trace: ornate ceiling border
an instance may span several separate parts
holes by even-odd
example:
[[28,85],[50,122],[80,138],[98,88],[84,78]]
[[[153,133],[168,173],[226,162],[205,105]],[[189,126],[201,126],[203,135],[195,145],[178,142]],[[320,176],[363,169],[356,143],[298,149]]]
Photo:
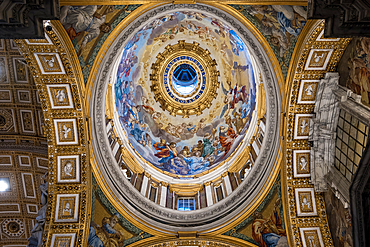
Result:
[[201,246],[234,247],[257,247],[256,245],[251,243],[239,240],[231,239],[223,237],[222,238],[212,236],[214,237],[200,237],[196,239],[186,238],[179,239],[177,238],[160,238],[155,240],[151,239],[144,240],[138,243],[133,244],[128,246],[129,247],[161,247],[165,246],[178,247],[184,247],[182,246],[190,247],[192,246],[197,247]]
[[[280,145],[279,141],[281,102],[279,97],[282,74],[279,69],[280,74],[276,74],[272,68],[277,68],[276,61],[267,54],[269,46],[259,32],[254,29],[245,18],[243,18],[229,7],[224,5],[215,5],[219,8],[201,4],[184,4],[172,5],[166,4],[149,10],[127,25],[118,27],[116,32],[105,50],[105,56],[98,55],[97,67],[101,64],[96,75],[90,74],[95,83],[91,88],[90,103],[91,119],[95,119],[91,125],[95,164],[93,167],[94,173],[100,186],[106,188],[107,196],[114,205],[122,210],[122,215],[126,215],[145,227],[155,229],[161,232],[174,234],[178,231],[183,230],[183,226],[192,226],[192,229],[204,234],[217,231],[224,227],[231,228],[230,223],[236,224],[240,221],[238,217],[247,212],[251,213],[258,201],[264,190],[268,191],[277,175]],[[266,141],[255,166],[248,178],[235,192],[220,202],[210,207],[192,212],[180,212],[162,207],[143,197],[121,174],[113,156],[108,147],[108,140],[104,131],[105,127],[105,94],[109,81],[112,65],[120,53],[122,46],[134,31],[151,18],[161,13],[185,8],[208,12],[223,19],[236,29],[246,41],[254,55],[260,62],[261,77],[264,82],[268,100]],[[233,14],[237,19],[232,18]],[[131,212],[136,212],[133,216]]]
[[[88,228],[90,222],[91,198],[91,175],[89,163],[88,130],[83,102],[84,89],[81,71],[73,48],[64,43],[65,37],[61,34],[60,30],[64,31],[59,22],[48,22],[44,25],[53,27],[51,31],[45,31],[52,43],[46,43],[42,40],[38,43],[36,39],[31,42],[27,40],[17,40],[16,42],[28,65],[33,76],[39,95],[45,121],[44,128],[48,144],[49,163],[48,202],[43,235],[43,242],[45,246],[58,245],[58,242],[69,243],[68,246],[87,246]],[[71,172],[63,172],[65,168],[64,159],[72,168]],[[55,85],[59,90],[47,90],[49,85]],[[57,91],[65,97],[58,98]],[[63,108],[67,103],[71,107],[67,109]],[[65,207],[68,202],[69,208]]]
[[[324,199],[323,195],[314,191],[314,187],[311,181],[311,176],[310,169],[304,169],[300,167],[310,166],[310,162],[309,157],[311,148],[311,144],[308,140],[308,135],[309,123],[314,111],[316,90],[304,96],[307,87],[311,86],[311,88],[315,87],[317,81],[323,78],[326,73],[336,71],[336,67],[350,39],[328,39],[322,40],[320,37],[324,30],[324,21],[309,21],[304,28],[305,33],[301,35],[293,55],[287,79],[286,90],[286,107],[282,122],[284,126],[283,135],[285,136],[284,145],[284,155],[285,163],[282,170],[283,180],[282,191],[285,199],[284,210],[287,228],[287,232],[290,232],[288,240],[290,246],[305,246],[310,236],[314,239],[316,246],[324,247],[333,245],[327,218]],[[303,163],[301,165],[301,157],[304,157]],[[302,101],[305,97],[307,101]],[[303,200],[304,196],[307,201]]]
[[[163,3],[163,1],[157,0],[134,0],[129,1],[125,0],[121,1],[117,0],[103,0],[97,1],[75,0],[63,0],[59,2],[61,6],[66,5],[114,5],[137,4],[159,3]],[[224,0],[220,0],[219,3],[232,4],[255,5],[294,5],[307,6],[307,0],[287,0],[283,1],[279,0],[250,0],[246,1],[242,0],[230,0],[232,1]],[[184,4],[189,3],[201,3],[208,4],[216,1],[211,0],[203,0],[199,1],[191,0],[179,0],[175,1],[168,1],[164,3]]]

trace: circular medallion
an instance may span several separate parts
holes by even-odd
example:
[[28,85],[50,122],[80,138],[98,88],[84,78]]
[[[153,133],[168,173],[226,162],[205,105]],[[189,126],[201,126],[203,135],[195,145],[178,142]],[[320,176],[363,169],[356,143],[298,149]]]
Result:
[[197,42],[187,43],[183,40],[179,40],[177,44],[166,46],[164,52],[158,54],[156,62],[152,66],[152,73],[150,76],[152,83],[151,89],[154,94],[155,100],[160,103],[162,109],[170,112],[172,116],[181,115],[185,119],[191,115],[198,115],[202,114],[203,110],[210,107],[212,100],[216,98],[219,85],[218,79],[219,73],[216,68],[217,62],[211,58],[209,51],[201,48]]

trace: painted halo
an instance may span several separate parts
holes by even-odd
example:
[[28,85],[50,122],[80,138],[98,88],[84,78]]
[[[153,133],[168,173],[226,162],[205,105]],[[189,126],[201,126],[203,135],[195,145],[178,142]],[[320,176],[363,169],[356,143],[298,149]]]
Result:
[[[116,36],[101,62],[91,94],[92,130],[93,151],[99,175],[125,213],[135,212],[134,218],[138,219],[142,224],[174,232],[179,231],[186,225],[196,231],[208,231],[250,209],[253,201],[265,187],[272,172],[276,170],[280,146],[279,132],[280,124],[278,116],[281,111],[280,92],[277,83],[277,79],[270,60],[259,40],[246,26],[220,9],[203,4],[164,4],[147,11],[133,21]],[[159,180],[171,183],[201,183],[209,181],[227,171],[231,164],[237,161],[242,151],[246,149],[256,129],[258,102],[258,85],[262,81],[264,85],[267,106],[265,131],[266,135],[254,165],[248,175],[235,191],[221,201],[209,207],[190,212],[182,212],[160,206],[142,196],[123,175],[112,152],[106,133],[105,102],[108,84],[112,82],[115,130],[122,141],[122,146],[130,152],[129,157],[124,157],[123,162],[129,162],[126,158],[139,165],[149,174]],[[173,46],[182,40],[189,44],[199,43],[199,47],[209,51],[210,57],[215,61],[217,82],[220,86],[216,90],[217,94],[208,108],[204,108],[201,114],[188,115],[188,118],[180,114],[173,114],[156,101],[151,87],[159,80],[154,71],[166,68],[166,63],[156,66],[156,62],[168,45]],[[225,148],[217,150],[223,152],[221,160],[208,160],[196,166],[182,165],[188,169],[171,170],[171,162],[177,162],[178,155],[182,159],[189,157],[183,143],[190,140],[195,141],[201,140],[202,148],[208,150],[205,155],[196,148],[195,156],[203,161],[210,157],[216,158],[210,151],[213,144],[210,140],[217,136],[227,135],[230,125],[240,140],[229,138],[233,144],[238,142],[232,152],[225,152]],[[190,63],[192,68],[175,65],[170,79],[176,79],[172,86],[193,86],[177,93],[184,95],[193,93],[200,81],[198,68]],[[201,20],[209,21],[208,25],[215,25],[208,32],[198,31],[196,36],[176,35],[167,30],[172,29],[180,13],[185,21],[193,20],[200,24],[195,27],[201,27]],[[233,59],[226,63],[215,52],[223,42],[216,42],[216,47],[212,46],[212,32],[224,39],[229,35],[235,38],[233,42],[226,43],[223,58],[245,56],[234,63]],[[243,105],[249,105],[249,120],[238,131],[232,123],[232,118],[240,113],[238,109]],[[181,121],[190,129],[189,139],[183,138],[184,130],[178,135],[170,127],[166,129],[170,123],[174,126]],[[229,104],[236,94],[248,93],[247,102],[238,99],[233,109]],[[206,126],[212,126],[214,119],[219,120],[209,132],[197,133]],[[248,76],[237,74],[232,70],[248,70]],[[247,79],[250,87],[246,90],[239,90],[244,86]],[[235,76],[242,78],[242,84],[236,84]],[[191,155],[194,145],[187,144]],[[156,35],[147,32],[151,28],[156,31]],[[152,49],[139,49],[144,44]],[[181,167],[182,161],[173,167]],[[205,120],[203,116],[214,116]],[[166,165],[158,161],[168,161]],[[222,34],[221,29],[229,31]],[[208,34],[206,41],[201,40]],[[179,74],[175,74],[176,69],[180,70]],[[196,75],[190,75],[194,69]],[[142,150],[153,150],[146,153]],[[155,129],[151,127],[161,125]]]

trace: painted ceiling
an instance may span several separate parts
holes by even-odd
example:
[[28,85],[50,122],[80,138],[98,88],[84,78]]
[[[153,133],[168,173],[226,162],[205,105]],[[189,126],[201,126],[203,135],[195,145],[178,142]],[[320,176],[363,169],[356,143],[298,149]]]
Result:
[[115,76],[114,90],[115,104],[121,126],[134,149],[147,161],[163,171],[177,175],[195,175],[215,167],[230,156],[238,147],[249,129],[256,129],[250,127],[253,113],[256,108],[256,72],[253,66],[254,62],[244,42],[232,28],[218,19],[200,12],[179,11],[157,17],[141,27],[125,45]]
[[[115,127],[121,127],[127,137],[124,141],[130,140],[131,146],[145,159],[148,161],[149,159],[153,166],[172,174],[184,174],[186,175],[199,174],[199,172],[217,166],[217,162],[223,162],[221,159],[217,161],[217,155],[223,155],[222,152],[226,153],[225,157],[220,157],[225,160],[227,159],[226,155],[230,155],[241,148],[231,146],[227,153],[221,141],[224,128],[229,130],[226,132],[227,140],[229,143],[249,134],[253,128],[253,111],[259,110],[260,99],[257,99],[262,90],[257,91],[260,75],[256,65],[259,61],[253,57],[253,50],[248,50],[243,41],[238,43],[239,40],[249,41],[244,35],[242,37],[235,29],[233,33],[231,28],[228,29],[228,24],[217,21],[218,25],[214,25],[212,17],[194,12],[190,14],[180,12],[160,14],[156,24],[151,20],[140,27],[139,30],[132,34],[132,38],[123,43],[123,53],[119,55],[117,67],[112,74],[114,78],[110,83],[113,83],[114,105],[121,104],[117,106],[117,114],[121,114],[120,125],[116,123]],[[142,246],[149,243],[146,238],[159,234],[154,229],[147,230],[145,222],[138,223],[130,216],[133,215],[138,219],[144,219],[157,229],[162,227],[164,229],[170,228],[172,236],[180,237],[177,235],[180,228],[171,228],[173,226],[166,222],[181,225],[181,228],[185,222],[187,226],[194,222],[194,218],[205,224],[209,223],[206,220],[212,221],[213,214],[218,217],[217,212],[224,210],[225,205],[237,205],[236,201],[241,202],[234,198],[248,199],[246,192],[242,194],[241,191],[246,191],[245,187],[253,187],[255,184],[265,184],[258,176],[250,176],[238,187],[238,190],[224,198],[221,203],[186,214],[187,212],[181,212],[182,216],[173,210],[168,210],[162,206],[162,197],[151,204],[147,197],[151,197],[149,192],[142,200],[137,195],[143,193],[143,189],[135,194],[130,187],[131,182],[124,179],[116,179],[114,174],[117,170],[111,169],[113,166],[98,166],[103,174],[98,173],[92,161],[94,176],[97,175],[97,182],[89,180],[89,167],[86,160],[89,160],[89,150],[85,146],[90,129],[84,124],[84,121],[90,121],[85,118],[85,109],[81,109],[81,103],[84,101],[81,91],[77,91],[76,81],[80,80],[69,70],[68,75],[58,75],[54,77],[65,80],[68,82],[63,81],[67,93],[67,87],[71,86],[73,90],[74,109],[62,109],[49,103],[42,106],[47,110],[44,113],[48,120],[50,118],[51,120],[46,122],[45,129],[48,136],[59,138],[63,141],[63,130],[55,125],[55,134],[51,122],[67,116],[65,120],[75,119],[78,122],[78,142],[75,149],[66,149],[61,142],[55,142],[50,148],[58,151],[58,156],[53,153],[49,156],[50,164],[59,164],[59,159],[71,151],[75,157],[78,154],[81,158],[81,166],[78,164],[75,167],[77,171],[81,168],[81,183],[66,183],[57,178],[57,172],[61,171],[60,166],[49,167],[54,170],[50,173],[51,181],[58,181],[53,185],[51,184],[50,190],[55,195],[54,198],[49,196],[50,200],[48,203],[51,207],[59,210],[52,211],[52,216],[45,219],[45,230],[48,232],[48,241],[69,241],[71,247],[76,242],[82,240],[83,243],[89,240],[87,234],[98,224],[106,225],[108,216],[112,219],[118,218],[120,225],[116,224],[117,235],[112,238],[122,239],[121,235],[125,237],[123,245],[144,239]],[[311,108],[304,108],[299,105],[299,100],[296,106],[290,108],[285,123],[289,128],[283,134],[286,138],[289,149],[287,150],[287,163],[277,167],[276,170],[282,168],[282,172],[286,173],[282,177],[282,190],[280,191],[280,175],[274,183],[276,177],[273,176],[268,185],[262,189],[266,191],[266,194],[256,194],[250,196],[259,200],[255,204],[255,208],[247,208],[246,203],[238,208],[248,209],[249,212],[241,214],[239,210],[234,208],[227,212],[225,222],[231,214],[230,224],[217,232],[220,236],[226,236],[224,239],[239,239],[242,247],[248,244],[240,240],[263,246],[266,240],[252,234],[259,223],[271,222],[271,219],[281,218],[282,228],[284,228],[284,222],[286,222],[287,229],[286,233],[291,241],[302,242],[308,234],[315,234],[317,241],[314,243],[317,246],[324,246],[321,235],[329,231],[322,195],[315,194],[310,182],[309,174],[305,176],[308,178],[295,178],[292,170],[297,169],[298,165],[295,160],[295,153],[298,150],[303,152],[309,152],[310,145],[307,140],[295,140],[292,133],[298,133],[299,128],[294,127],[294,119],[299,119],[300,115],[311,113]],[[25,53],[29,64],[34,64],[38,66],[30,66],[31,71],[34,75],[37,70],[41,79],[35,79],[39,88],[42,88],[41,101],[49,102],[48,94],[51,101],[52,93],[46,89],[46,84],[51,83],[49,75],[35,68],[48,68],[47,65],[37,64],[35,58],[26,54],[32,54],[37,49],[37,51],[44,51],[45,47],[37,48],[40,44],[27,41],[18,41],[19,46],[23,53]],[[200,111],[186,113],[178,108],[175,112],[173,109],[168,108],[168,104],[178,102],[172,98],[168,91],[163,89],[167,87],[163,86],[165,84],[165,72],[168,67],[167,85],[172,85],[173,88],[169,89],[174,94],[188,100],[194,92],[196,96],[201,90],[204,83],[210,83],[213,86],[208,88],[208,92],[213,92],[211,97],[201,97],[208,94],[205,90],[193,104],[198,104]],[[79,58],[79,61],[84,71],[89,70],[89,66],[82,65],[85,57],[87,61],[87,55],[92,57],[88,58],[92,65],[95,55],[108,35],[100,33],[98,36],[86,43],[89,49],[86,48],[74,56]],[[58,212],[64,208],[59,199],[72,195],[77,202],[80,195],[80,206],[73,209],[78,219],[66,216],[65,221],[58,221]],[[63,46],[63,42],[59,42],[57,37],[52,31],[47,32],[52,41],[48,44],[56,47],[54,55],[61,56],[60,67],[70,69],[64,51],[70,51]],[[317,202],[317,211],[308,212],[298,210],[302,208],[307,210],[307,204],[300,204],[297,195],[300,193],[306,193],[310,201]],[[249,15],[261,21],[278,13],[282,13],[289,19],[288,12],[274,12],[274,7],[266,7],[264,14],[253,13]],[[99,121],[91,114],[92,130],[91,130],[93,138],[89,141],[103,143],[105,139],[97,138],[94,132],[103,132]],[[330,41],[318,37],[323,28],[321,24],[314,33],[310,42],[324,49]],[[296,81],[288,80],[288,88],[299,88],[299,85],[303,87],[306,81],[298,79],[298,76],[302,76],[302,79],[308,74],[297,69]],[[84,37],[90,34],[88,30],[91,26],[86,26],[86,30],[75,37],[71,38],[76,49],[81,45]],[[333,59],[328,55],[329,69],[322,69],[317,79],[320,78],[326,71],[332,71],[334,68],[333,64],[341,53],[334,51]],[[250,109],[248,115],[248,122],[238,122],[242,124],[237,127],[237,121],[232,121],[234,118],[241,117],[238,115],[242,109]],[[117,187],[128,193],[123,195],[127,197],[123,200],[117,192],[117,199],[105,191],[110,186],[109,190]],[[289,22],[279,22],[272,29],[281,30],[281,34],[294,38],[287,29],[282,30],[279,28],[284,25],[287,28],[289,27]],[[104,105],[104,97],[94,97],[99,95],[105,95],[105,91],[98,84],[96,92],[102,91],[101,94],[93,94],[91,98],[98,98],[97,102],[100,106]],[[182,31],[172,30],[177,27],[180,30],[180,24],[186,21],[194,23],[195,28],[188,28],[185,36],[185,28]],[[126,211],[120,207],[119,203],[128,200],[137,208]],[[211,166],[206,166],[204,162],[199,166],[185,160],[207,160],[209,165],[212,155],[214,160]],[[271,125],[277,126],[278,131],[280,126],[272,124],[266,127],[266,140],[263,144],[267,146],[270,143]],[[185,129],[185,127],[179,129],[182,132],[168,131],[170,122],[174,126],[181,126],[183,123],[190,127]],[[171,56],[171,50],[182,51],[186,48],[190,55]],[[193,156],[192,148],[197,148],[199,140],[202,141],[202,153],[195,149],[201,157]],[[161,182],[157,192],[160,190],[171,192],[171,186]],[[294,99],[299,99],[298,94],[301,94],[298,90],[293,90],[292,99],[288,98],[288,102],[295,102]],[[265,172],[263,169],[268,166],[268,162],[261,161],[258,169],[251,170]],[[218,138],[222,150],[217,150],[216,146],[212,151],[213,142],[210,141]],[[263,84],[266,86],[266,93],[273,84],[269,84],[268,75],[261,74],[266,79]],[[103,152],[99,153],[95,149],[94,158],[105,158],[109,156]],[[212,184],[210,180],[204,180],[204,188],[214,188],[216,183]],[[164,165],[159,160],[164,158],[169,158],[168,160],[174,160],[176,167],[172,163]],[[162,88],[158,95],[156,89],[152,86],[162,81]],[[294,45],[291,43],[288,52],[284,53],[289,65],[290,59],[289,51],[293,49]],[[304,53],[300,59],[308,64],[312,61],[306,58],[308,53]],[[105,63],[109,63],[110,56],[101,63],[102,69],[98,71],[105,71]],[[270,119],[282,112],[280,108],[266,119],[271,122]],[[280,223],[276,224],[282,237],[285,234],[285,229],[280,228]],[[324,237],[325,245],[331,245],[331,237]],[[280,197],[285,203],[286,213],[283,214]],[[165,226],[160,223],[159,211],[165,220]],[[146,153],[141,151],[150,146],[152,153]],[[259,218],[251,216],[251,212],[259,212]],[[207,226],[196,230],[203,230],[203,233],[212,226]],[[192,51],[194,50],[200,51],[207,59]],[[163,100],[164,103],[157,102],[156,95]],[[102,108],[100,107],[91,107],[92,109],[98,109],[97,112],[100,113]],[[268,148],[267,151],[270,155],[274,151],[273,148]],[[225,54],[220,53],[223,43],[227,46],[223,48]],[[86,222],[91,220],[90,228],[86,228]],[[151,44],[147,43],[153,33],[153,40]],[[258,159],[266,157],[266,152],[259,156]],[[243,73],[248,76],[240,77],[237,72]],[[206,138],[212,145],[204,145]],[[92,188],[93,192],[90,196],[87,188]],[[316,29],[309,23],[306,25],[313,30]],[[179,157],[182,161],[175,163],[175,158]],[[297,34],[301,32],[299,27],[290,27],[296,28]],[[100,181],[105,178],[108,186]],[[293,8],[295,14],[301,8]],[[151,52],[146,52],[146,48],[149,47],[152,49]],[[59,30],[57,25],[53,26],[53,30]],[[172,142],[177,144],[174,148],[170,146]],[[212,40],[216,39],[215,46],[212,46]],[[179,13],[185,16],[183,19],[179,18]],[[157,185],[150,181],[153,189]],[[270,40],[264,33],[264,35],[271,46]],[[209,74],[203,79],[203,72]],[[217,107],[217,103],[221,102],[222,107]],[[85,83],[89,73],[85,73]],[[316,210],[316,206],[313,203],[312,210]],[[246,11],[238,10],[247,16]],[[250,189],[255,193],[258,190],[254,188]],[[215,222],[214,225],[220,226],[220,222]],[[255,22],[247,17],[259,29]],[[150,217],[141,217],[144,213]],[[146,173],[140,175],[145,179]],[[186,133],[192,136],[187,139]],[[198,130],[204,131],[198,135]],[[159,28],[155,36],[154,31]],[[282,69],[286,65],[280,64]],[[276,102],[268,106],[273,107]],[[157,159],[157,164],[152,160]],[[126,10],[122,10],[122,16]],[[244,78],[248,78],[248,84]],[[100,83],[97,79],[94,83]],[[71,222],[71,224],[65,224],[65,222]],[[168,235],[164,237],[168,241]],[[158,132],[152,131],[157,128]],[[185,149],[188,144],[189,150]],[[127,208],[129,203],[124,204]],[[273,49],[276,56],[276,49]],[[200,32],[200,30],[205,30],[205,32]],[[210,116],[214,110],[214,115]],[[206,149],[205,156],[203,150]],[[112,171],[112,173],[107,173],[107,171]],[[140,228],[136,228],[136,223]],[[152,28],[146,27],[152,25]],[[211,126],[208,130],[206,127]],[[304,25],[304,21],[300,21]],[[267,170],[270,171],[271,166]],[[63,190],[59,190],[63,186]],[[173,22],[178,22],[176,25]],[[228,175],[233,175],[231,172]]]

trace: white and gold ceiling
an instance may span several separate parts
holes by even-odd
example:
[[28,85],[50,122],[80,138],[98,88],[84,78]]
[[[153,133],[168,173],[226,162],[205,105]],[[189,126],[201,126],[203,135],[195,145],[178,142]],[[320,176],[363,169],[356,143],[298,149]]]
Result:
[[[301,6],[231,6],[218,3],[187,4],[149,3],[140,6],[90,7],[95,18],[110,23],[111,30],[106,33],[102,31],[88,41],[90,25],[79,31],[70,19],[46,22],[53,29],[46,32],[46,40],[16,40],[17,44],[33,76],[43,111],[44,127],[49,153],[49,197],[43,237],[46,246],[87,246],[92,230],[98,231],[96,225],[104,225],[104,220],[117,214],[118,224],[114,227],[123,237],[111,237],[120,246],[209,246],[261,246],[265,240],[251,233],[258,223],[279,215],[280,223],[274,221],[282,246],[308,246],[309,240],[317,246],[330,246],[332,242],[322,195],[315,192],[310,181],[310,169],[299,169],[296,161],[303,157],[309,162],[310,144],[308,140],[309,123],[313,112],[318,81],[329,71],[334,71],[349,39],[323,39],[323,22],[305,20],[305,8]],[[196,211],[177,211],[175,199],[196,197]],[[67,17],[83,11],[78,7],[66,7]],[[278,20],[286,20],[280,27]],[[256,211],[261,212],[261,217],[257,217]]]

